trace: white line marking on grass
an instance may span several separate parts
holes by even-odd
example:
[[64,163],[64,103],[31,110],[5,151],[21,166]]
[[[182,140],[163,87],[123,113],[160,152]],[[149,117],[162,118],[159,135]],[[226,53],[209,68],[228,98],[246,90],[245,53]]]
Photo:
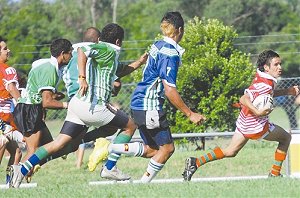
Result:
[[[192,178],[191,182],[200,182],[219,181],[225,181],[244,180],[262,179],[266,179],[269,177],[267,176],[236,176],[234,177],[218,177],[200,178]],[[118,184],[139,183],[143,183],[139,180],[128,180],[126,181],[93,181],[89,182],[89,185],[99,185]],[[173,179],[156,179],[151,181],[151,183],[177,183],[184,182],[182,178],[175,178]]]
[[[37,183],[23,183],[18,187],[21,188],[30,188],[37,187]],[[0,189],[8,189],[9,187],[5,184],[0,184]]]

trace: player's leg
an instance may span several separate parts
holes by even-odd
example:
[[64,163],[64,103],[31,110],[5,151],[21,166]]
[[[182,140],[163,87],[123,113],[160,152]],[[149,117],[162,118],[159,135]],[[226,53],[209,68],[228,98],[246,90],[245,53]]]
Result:
[[[157,174],[163,167],[165,163],[171,156],[175,149],[170,131],[166,119],[165,113],[162,111],[155,111],[153,115],[148,115],[146,111],[132,111],[132,115],[135,121],[138,125],[140,134],[144,142],[144,144],[138,142],[123,144],[111,144],[109,147],[110,152],[122,153],[123,154],[151,158],[146,171],[141,180],[143,182],[150,182]],[[147,120],[150,121],[150,117],[154,116],[155,113],[155,119],[158,123],[155,124],[155,127],[147,127]]]
[[238,153],[244,146],[247,143],[248,139],[244,137],[242,133],[236,131],[233,136],[229,145],[229,146],[224,149],[222,149],[219,147],[217,147],[209,152],[203,155],[198,158],[192,157],[186,159],[184,172],[183,173],[184,180],[190,181],[192,176],[196,171],[199,167],[209,162],[222,159],[226,157],[235,157]]
[[39,145],[40,146],[44,145],[54,140],[53,139],[53,138],[50,131],[47,127],[45,127],[41,129],[42,134]]
[[138,142],[122,144],[118,144],[114,143],[109,145],[109,152],[112,153],[117,153],[124,154],[132,156],[142,157],[146,156],[150,157],[154,156],[159,148],[156,144],[152,137],[148,132],[147,128],[146,127],[146,111],[138,111],[132,110],[132,116],[135,122],[138,126],[140,135],[144,142],[144,144]]
[[18,146],[17,142],[13,141],[9,141],[6,146],[6,148],[10,156],[9,159],[6,170],[6,183],[9,183],[10,179],[10,172],[9,174],[10,169],[10,165],[17,164],[20,162],[22,155],[22,153],[19,147]]
[[107,137],[113,135],[117,132],[119,128],[114,126],[106,125],[105,125],[87,132],[84,136],[82,140],[83,143],[87,143],[91,141],[93,141],[99,138],[103,137]]
[[[117,110],[115,113],[115,117],[110,121],[108,125],[117,127],[121,129],[121,131],[116,137],[113,141],[114,145],[115,144],[129,143],[137,127],[132,119],[128,117],[125,113],[120,110]],[[108,159],[105,165],[105,166],[108,170],[112,170],[115,165],[116,165],[117,161],[120,157],[120,154],[111,152],[113,153],[111,153],[109,154]]]
[[8,143],[8,139],[2,134],[0,134],[0,165],[2,161],[2,157],[3,158],[5,152],[7,143]]
[[80,144],[76,152],[76,167],[79,168],[80,168],[83,162],[84,153],[85,149],[85,144],[83,143],[81,144]]
[[39,146],[40,144],[40,140],[42,136],[42,131],[40,130],[33,133],[24,133],[24,139],[27,147],[27,151],[25,155],[22,159],[22,162],[25,162],[36,150]]
[[39,160],[39,164],[42,165],[47,162],[51,160],[55,159],[69,153],[73,152],[77,150],[81,140],[86,132],[87,128],[85,125],[77,124],[69,121],[65,121],[62,128],[60,133],[57,138],[53,141],[39,148],[44,148],[47,152],[47,156],[45,157],[41,156],[41,159]]
[[275,152],[275,160],[271,170],[269,176],[281,176],[281,173],[280,173],[282,166],[283,162],[286,158],[287,152],[290,144],[291,138],[291,134],[285,131],[284,129],[277,125],[271,124],[270,123],[269,134],[263,139],[270,141],[276,141],[279,143]]
[[31,156],[30,156],[28,160],[21,165],[23,166],[13,166],[14,172],[13,177],[11,180],[11,186],[14,187],[18,188],[22,181],[22,180],[34,166],[38,164],[44,159],[63,148],[75,137],[79,134],[81,134],[83,130],[86,130],[86,126],[77,124],[67,121],[66,120],[62,128],[61,132],[56,139],[49,143],[37,149],[35,153]]
[[[133,120],[128,117],[125,113],[120,110],[114,108],[110,105],[107,105],[107,110],[108,108],[107,114],[110,114],[112,118],[106,125],[121,129],[121,131],[116,137],[113,142],[118,144],[131,142],[130,141],[136,129],[136,125],[134,124]],[[109,154],[108,159],[104,166],[103,166],[100,174],[103,178],[119,180],[127,180],[131,177],[122,173],[116,166],[117,162],[121,155],[113,152]],[[108,151],[102,147],[105,146],[109,146],[105,142],[101,142],[97,140],[95,146],[93,153],[89,156],[89,167],[90,171],[93,171],[98,163],[103,159],[103,153]],[[99,152],[102,150],[103,152]]]
[[[146,151],[144,152],[144,156],[149,157],[147,158],[151,157],[146,171],[143,175],[141,179],[142,182],[145,183],[151,182],[153,178],[157,175],[159,171],[161,171],[168,159],[171,157],[175,150],[175,148],[171,134],[170,130],[171,129],[167,128],[165,129],[161,129],[158,131],[149,131],[149,133],[157,146],[159,146],[159,150],[153,150],[148,148],[156,148],[153,146],[146,146]],[[148,140],[146,144],[150,144]],[[155,143],[150,143],[153,145]]]
[[13,141],[9,141],[7,145],[6,144],[6,148],[10,155],[9,161],[8,162],[8,166],[14,164],[18,164],[20,162],[22,155],[22,153],[19,147],[18,146],[17,142]]

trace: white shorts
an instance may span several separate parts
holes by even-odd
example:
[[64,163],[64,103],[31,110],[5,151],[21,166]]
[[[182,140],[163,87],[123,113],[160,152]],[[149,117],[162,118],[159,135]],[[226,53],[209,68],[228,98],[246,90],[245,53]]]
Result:
[[105,125],[109,123],[115,116],[115,114],[109,110],[106,106],[107,105],[92,105],[92,104],[88,102],[82,101],[75,96],[70,101],[68,107],[67,115],[65,121],[69,121],[80,125],[93,126],[97,128]]

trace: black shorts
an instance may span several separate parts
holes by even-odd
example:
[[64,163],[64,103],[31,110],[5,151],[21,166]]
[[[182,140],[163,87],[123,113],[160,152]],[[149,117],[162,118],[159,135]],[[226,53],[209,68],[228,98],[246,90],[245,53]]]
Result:
[[65,121],[63,125],[60,133],[63,134],[69,135],[70,137],[75,138],[81,134],[82,133],[86,133],[86,132],[88,129],[88,127],[84,125],[77,124],[69,121]]
[[30,104],[18,103],[15,108],[13,112],[14,120],[17,127],[20,132],[25,133],[35,133],[43,128],[47,127],[46,126],[45,122],[43,120],[43,109],[41,104]]
[[156,147],[172,143],[173,141],[168,122],[166,116],[166,114],[163,110],[159,111],[153,110],[155,111],[149,111],[131,110],[131,113],[133,118],[135,122],[138,126],[141,137],[146,145],[154,146]]
[[107,125],[119,128],[120,129],[124,129],[126,127],[129,120],[129,116],[127,114],[120,110],[115,108],[110,104],[109,103],[106,105],[109,110],[110,111],[114,114],[116,115],[114,117]]

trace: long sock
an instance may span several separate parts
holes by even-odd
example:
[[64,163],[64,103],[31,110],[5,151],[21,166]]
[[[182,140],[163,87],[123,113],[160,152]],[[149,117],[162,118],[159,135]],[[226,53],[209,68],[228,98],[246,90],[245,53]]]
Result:
[[147,183],[151,182],[151,181],[163,167],[164,165],[165,164],[161,164],[157,162],[152,158],[151,159],[149,163],[146,171],[142,177],[140,182]]
[[275,153],[275,161],[273,165],[271,170],[271,174],[275,176],[279,176],[280,174],[281,169],[283,162],[284,161],[286,157],[286,153],[281,153],[277,151]]
[[[58,158],[68,154],[75,151],[76,150],[78,149],[73,147],[75,146],[71,143],[70,143],[68,144],[60,150],[52,154],[47,156],[47,158],[41,159],[39,163],[40,167],[41,166],[46,163],[50,161]],[[76,145],[77,147],[77,144]]]
[[138,142],[133,142],[135,143],[121,144],[112,144],[109,146],[109,150],[112,152],[124,154],[131,156],[136,156],[138,157],[143,156],[144,152],[144,148],[143,144]]
[[40,161],[48,156],[48,153],[46,149],[42,146],[24,163],[23,164],[21,168],[21,171],[24,176],[28,174],[28,173],[31,169],[32,168],[36,165],[39,164]]
[[[120,158],[121,154],[112,152],[112,153],[109,154],[108,159],[105,165],[108,170],[111,170],[116,164],[118,159]],[[132,137],[122,133],[120,133],[114,140],[114,144],[119,144],[126,143],[130,142],[130,141]]]
[[198,167],[199,167],[209,162],[216,160],[222,159],[224,158],[224,154],[222,150],[220,149],[222,148],[217,147],[211,151],[210,152],[206,154],[201,156],[201,157],[196,159],[197,168]]

